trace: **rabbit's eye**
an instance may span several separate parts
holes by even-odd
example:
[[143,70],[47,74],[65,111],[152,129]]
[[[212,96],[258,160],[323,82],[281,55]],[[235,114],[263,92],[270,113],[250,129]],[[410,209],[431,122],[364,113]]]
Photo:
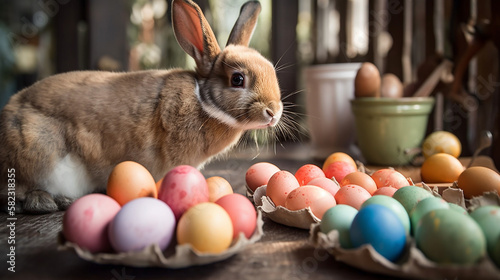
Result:
[[244,85],[244,78],[243,74],[239,73],[233,73],[231,79],[231,85],[234,87],[243,87]]

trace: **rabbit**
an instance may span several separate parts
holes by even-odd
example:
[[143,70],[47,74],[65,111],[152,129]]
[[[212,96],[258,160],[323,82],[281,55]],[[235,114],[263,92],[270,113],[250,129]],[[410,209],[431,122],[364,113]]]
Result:
[[211,159],[227,151],[237,143],[245,131],[276,127],[283,113],[280,88],[273,64],[257,51],[248,47],[261,7],[257,0],[244,3],[223,51],[219,46],[211,28],[199,7],[192,0],[173,0],[172,5],[172,26],[180,47],[196,61],[195,70],[172,69],[130,72],[78,71],[59,74],[43,79],[12,96],[0,115],[0,203],[12,213],[14,191],[16,212],[35,213],[47,213],[64,210],[77,198],[93,192],[105,192],[108,177],[115,165],[123,161],[135,161],[146,167],[157,181],[174,167],[185,164],[200,168]]

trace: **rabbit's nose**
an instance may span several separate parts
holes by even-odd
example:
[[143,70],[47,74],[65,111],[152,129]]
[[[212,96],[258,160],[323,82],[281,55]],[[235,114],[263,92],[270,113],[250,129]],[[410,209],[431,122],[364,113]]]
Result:
[[268,127],[269,126],[274,126],[277,124],[281,117],[282,111],[282,105],[280,102],[279,107],[279,108],[274,111],[270,108],[266,108],[264,113],[267,119],[269,119]]

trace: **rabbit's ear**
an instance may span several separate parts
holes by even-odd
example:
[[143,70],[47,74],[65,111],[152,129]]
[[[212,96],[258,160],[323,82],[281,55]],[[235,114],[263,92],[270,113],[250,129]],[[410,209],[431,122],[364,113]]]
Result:
[[257,1],[250,1],[241,6],[240,14],[229,36],[228,40],[227,45],[231,44],[238,45],[248,46],[257,22],[258,16],[261,10],[261,4]]
[[198,5],[190,0],[174,0],[172,6],[172,19],[173,27],[177,41],[186,53],[193,57],[197,65],[198,69],[202,75],[207,75],[212,67],[212,63],[220,52],[221,51],[216,38],[212,30]]

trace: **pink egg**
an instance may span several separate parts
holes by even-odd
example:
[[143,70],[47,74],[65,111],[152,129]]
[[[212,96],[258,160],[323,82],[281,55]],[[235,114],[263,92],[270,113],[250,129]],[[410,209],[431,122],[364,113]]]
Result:
[[351,184],[353,185],[347,185],[340,188],[335,197],[337,204],[344,204],[349,205],[359,210],[361,206],[367,199],[371,197],[370,193],[367,190],[360,186]]
[[340,186],[343,186],[352,184],[360,186],[366,189],[369,193],[373,195],[373,193],[377,190],[377,186],[375,182],[371,177],[371,176],[363,172],[357,171],[356,171],[346,175],[340,183]]
[[143,197],[132,200],[124,205],[111,222],[108,231],[109,238],[113,248],[118,252],[129,252],[140,251],[153,244],[157,244],[161,250],[165,250],[170,243],[174,235],[176,223],[174,215],[172,211],[168,205],[162,201],[151,197]]
[[103,194],[90,194],[82,197],[73,202],[63,216],[63,234],[68,241],[75,243],[81,247],[88,250],[92,253],[103,252],[111,252],[111,247],[107,233],[107,229],[109,224],[116,214],[120,209],[120,205],[112,198]]
[[334,196],[340,188],[340,186],[332,180],[328,178],[324,177],[319,177],[309,181],[308,185],[312,185],[320,187],[324,189]]
[[318,178],[325,177],[325,174],[321,168],[315,165],[311,164],[307,164],[302,166],[296,171],[295,176],[301,186],[308,184],[308,182],[315,178]]
[[335,161],[330,164],[326,167],[325,172],[324,172],[327,178],[335,178],[337,182],[341,182],[342,180],[346,175],[351,173],[357,171],[357,170],[353,165],[348,162],[344,161]]
[[371,176],[372,178],[375,182],[378,188],[390,186],[398,189],[402,187],[410,185],[408,181],[404,175],[397,171],[389,168],[383,168],[385,169],[380,169],[374,172]]
[[249,188],[253,191],[259,187],[263,185],[267,185],[268,182],[272,175],[281,170],[273,164],[266,162],[260,162],[252,165],[247,171],[245,177],[246,183]]
[[326,211],[332,207],[336,206],[336,201],[334,197],[327,191],[317,186],[311,185],[307,185],[294,189],[287,197],[285,203],[285,207],[290,210],[297,210],[304,209],[308,207],[310,208],[312,212],[317,218],[321,219]]
[[266,190],[266,195],[271,199],[275,206],[284,206],[286,198],[289,193],[300,186],[295,176],[287,170],[282,170],[275,173],[269,180]]
[[237,193],[233,193],[224,196],[218,199],[215,203],[219,205],[225,209],[228,213],[231,219],[233,226],[233,239],[235,240],[239,237],[240,232],[244,234],[246,238],[250,238],[253,234],[257,225],[257,214],[255,208],[248,198],[242,195]]
[[373,193],[373,196],[378,195],[384,195],[392,197],[393,195],[398,189],[393,187],[382,187],[378,189]]
[[181,215],[190,207],[200,203],[209,201],[209,189],[205,178],[202,173],[192,166],[186,165],[181,165],[174,168],[167,173],[163,179],[158,198],[166,203],[170,207],[178,221]]

